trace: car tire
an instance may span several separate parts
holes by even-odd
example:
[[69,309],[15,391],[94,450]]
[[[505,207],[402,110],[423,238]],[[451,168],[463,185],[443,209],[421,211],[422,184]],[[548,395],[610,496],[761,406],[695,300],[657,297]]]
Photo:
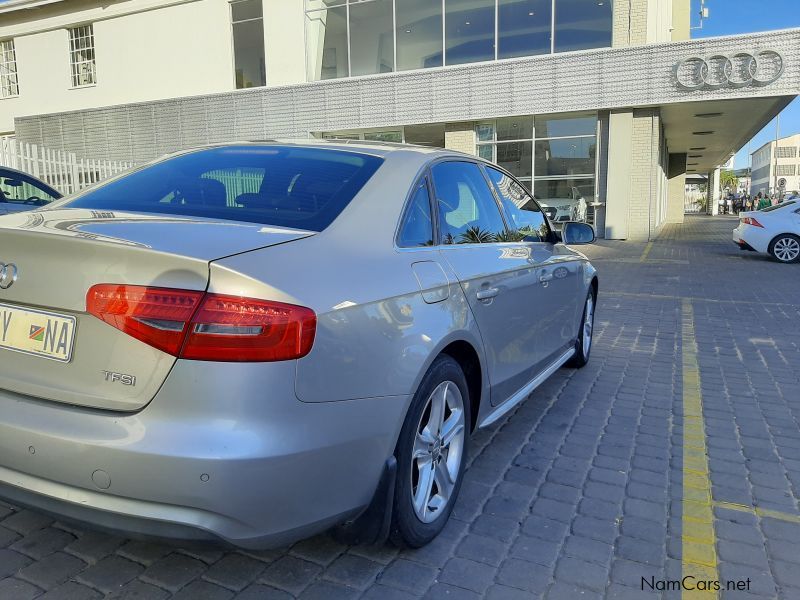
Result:
[[581,368],[587,364],[589,359],[592,345],[594,329],[594,317],[596,302],[596,293],[592,287],[587,295],[579,331],[575,344],[575,354],[567,361],[566,366],[573,368]]
[[771,240],[768,250],[769,254],[777,261],[783,263],[791,263],[800,261],[800,237],[792,234],[782,234]]
[[396,446],[397,473],[390,539],[397,545],[418,548],[432,541],[444,528],[460,490],[467,456],[471,418],[469,390],[463,371],[457,362],[449,355],[439,355],[429,368],[412,400]]

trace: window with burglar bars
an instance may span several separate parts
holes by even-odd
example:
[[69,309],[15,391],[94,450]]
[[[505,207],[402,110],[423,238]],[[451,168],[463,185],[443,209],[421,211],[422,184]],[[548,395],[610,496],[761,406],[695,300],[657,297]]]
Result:
[[0,97],[5,98],[19,95],[19,90],[15,50],[13,39],[0,41]]
[[70,49],[70,56],[72,79],[72,87],[78,87],[96,84],[96,76],[95,53],[93,34],[93,25],[89,24],[69,29]]

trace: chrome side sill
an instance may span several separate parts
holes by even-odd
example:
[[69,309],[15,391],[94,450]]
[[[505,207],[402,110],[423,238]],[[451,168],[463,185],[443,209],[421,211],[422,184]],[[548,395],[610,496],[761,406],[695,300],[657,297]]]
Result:
[[575,347],[569,349],[560,356],[548,367],[522,388],[485,417],[478,425],[478,429],[491,425],[525,399],[540,385],[546,380],[575,354]]

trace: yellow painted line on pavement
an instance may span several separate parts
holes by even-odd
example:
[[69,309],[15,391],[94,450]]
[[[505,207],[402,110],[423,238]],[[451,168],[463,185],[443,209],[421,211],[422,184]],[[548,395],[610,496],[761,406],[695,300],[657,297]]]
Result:
[[[682,303],[681,336],[682,343],[683,435],[683,471],[682,478],[683,488],[681,524],[682,534],[682,576],[693,576],[696,580],[719,581],[711,488],[702,407],[702,395],[700,387],[700,376],[697,358],[698,350],[695,336],[693,308],[690,299],[683,298]],[[705,598],[717,597],[716,591],[683,589],[681,599]]]
[[649,242],[648,242],[640,258],[640,262],[642,262],[642,263],[646,261],[652,249],[653,242],[651,241]]
[[752,514],[762,518],[770,518],[787,522],[800,524],[800,515],[794,514],[768,509],[721,501],[714,501],[714,506],[720,508]]

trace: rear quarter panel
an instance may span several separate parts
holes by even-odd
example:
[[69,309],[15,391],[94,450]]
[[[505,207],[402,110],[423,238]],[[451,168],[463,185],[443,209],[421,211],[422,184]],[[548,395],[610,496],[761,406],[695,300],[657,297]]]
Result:
[[454,275],[450,274],[447,299],[427,305],[411,268],[412,262],[440,259],[436,250],[421,249],[412,251],[396,249],[394,242],[396,228],[409,190],[431,155],[416,153],[394,152],[383,166],[328,229],[313,237],[212,262],[209,291],[270,299],[307,306],[316,312],[318,319],[316,338],[311,353],[296,363],[296,395],[303,402],[325,402],[374,397],[412,394],[428,366],[447,343],[460,339],[470,342],[480,355],[482,350],[479,334],[471,313]]

